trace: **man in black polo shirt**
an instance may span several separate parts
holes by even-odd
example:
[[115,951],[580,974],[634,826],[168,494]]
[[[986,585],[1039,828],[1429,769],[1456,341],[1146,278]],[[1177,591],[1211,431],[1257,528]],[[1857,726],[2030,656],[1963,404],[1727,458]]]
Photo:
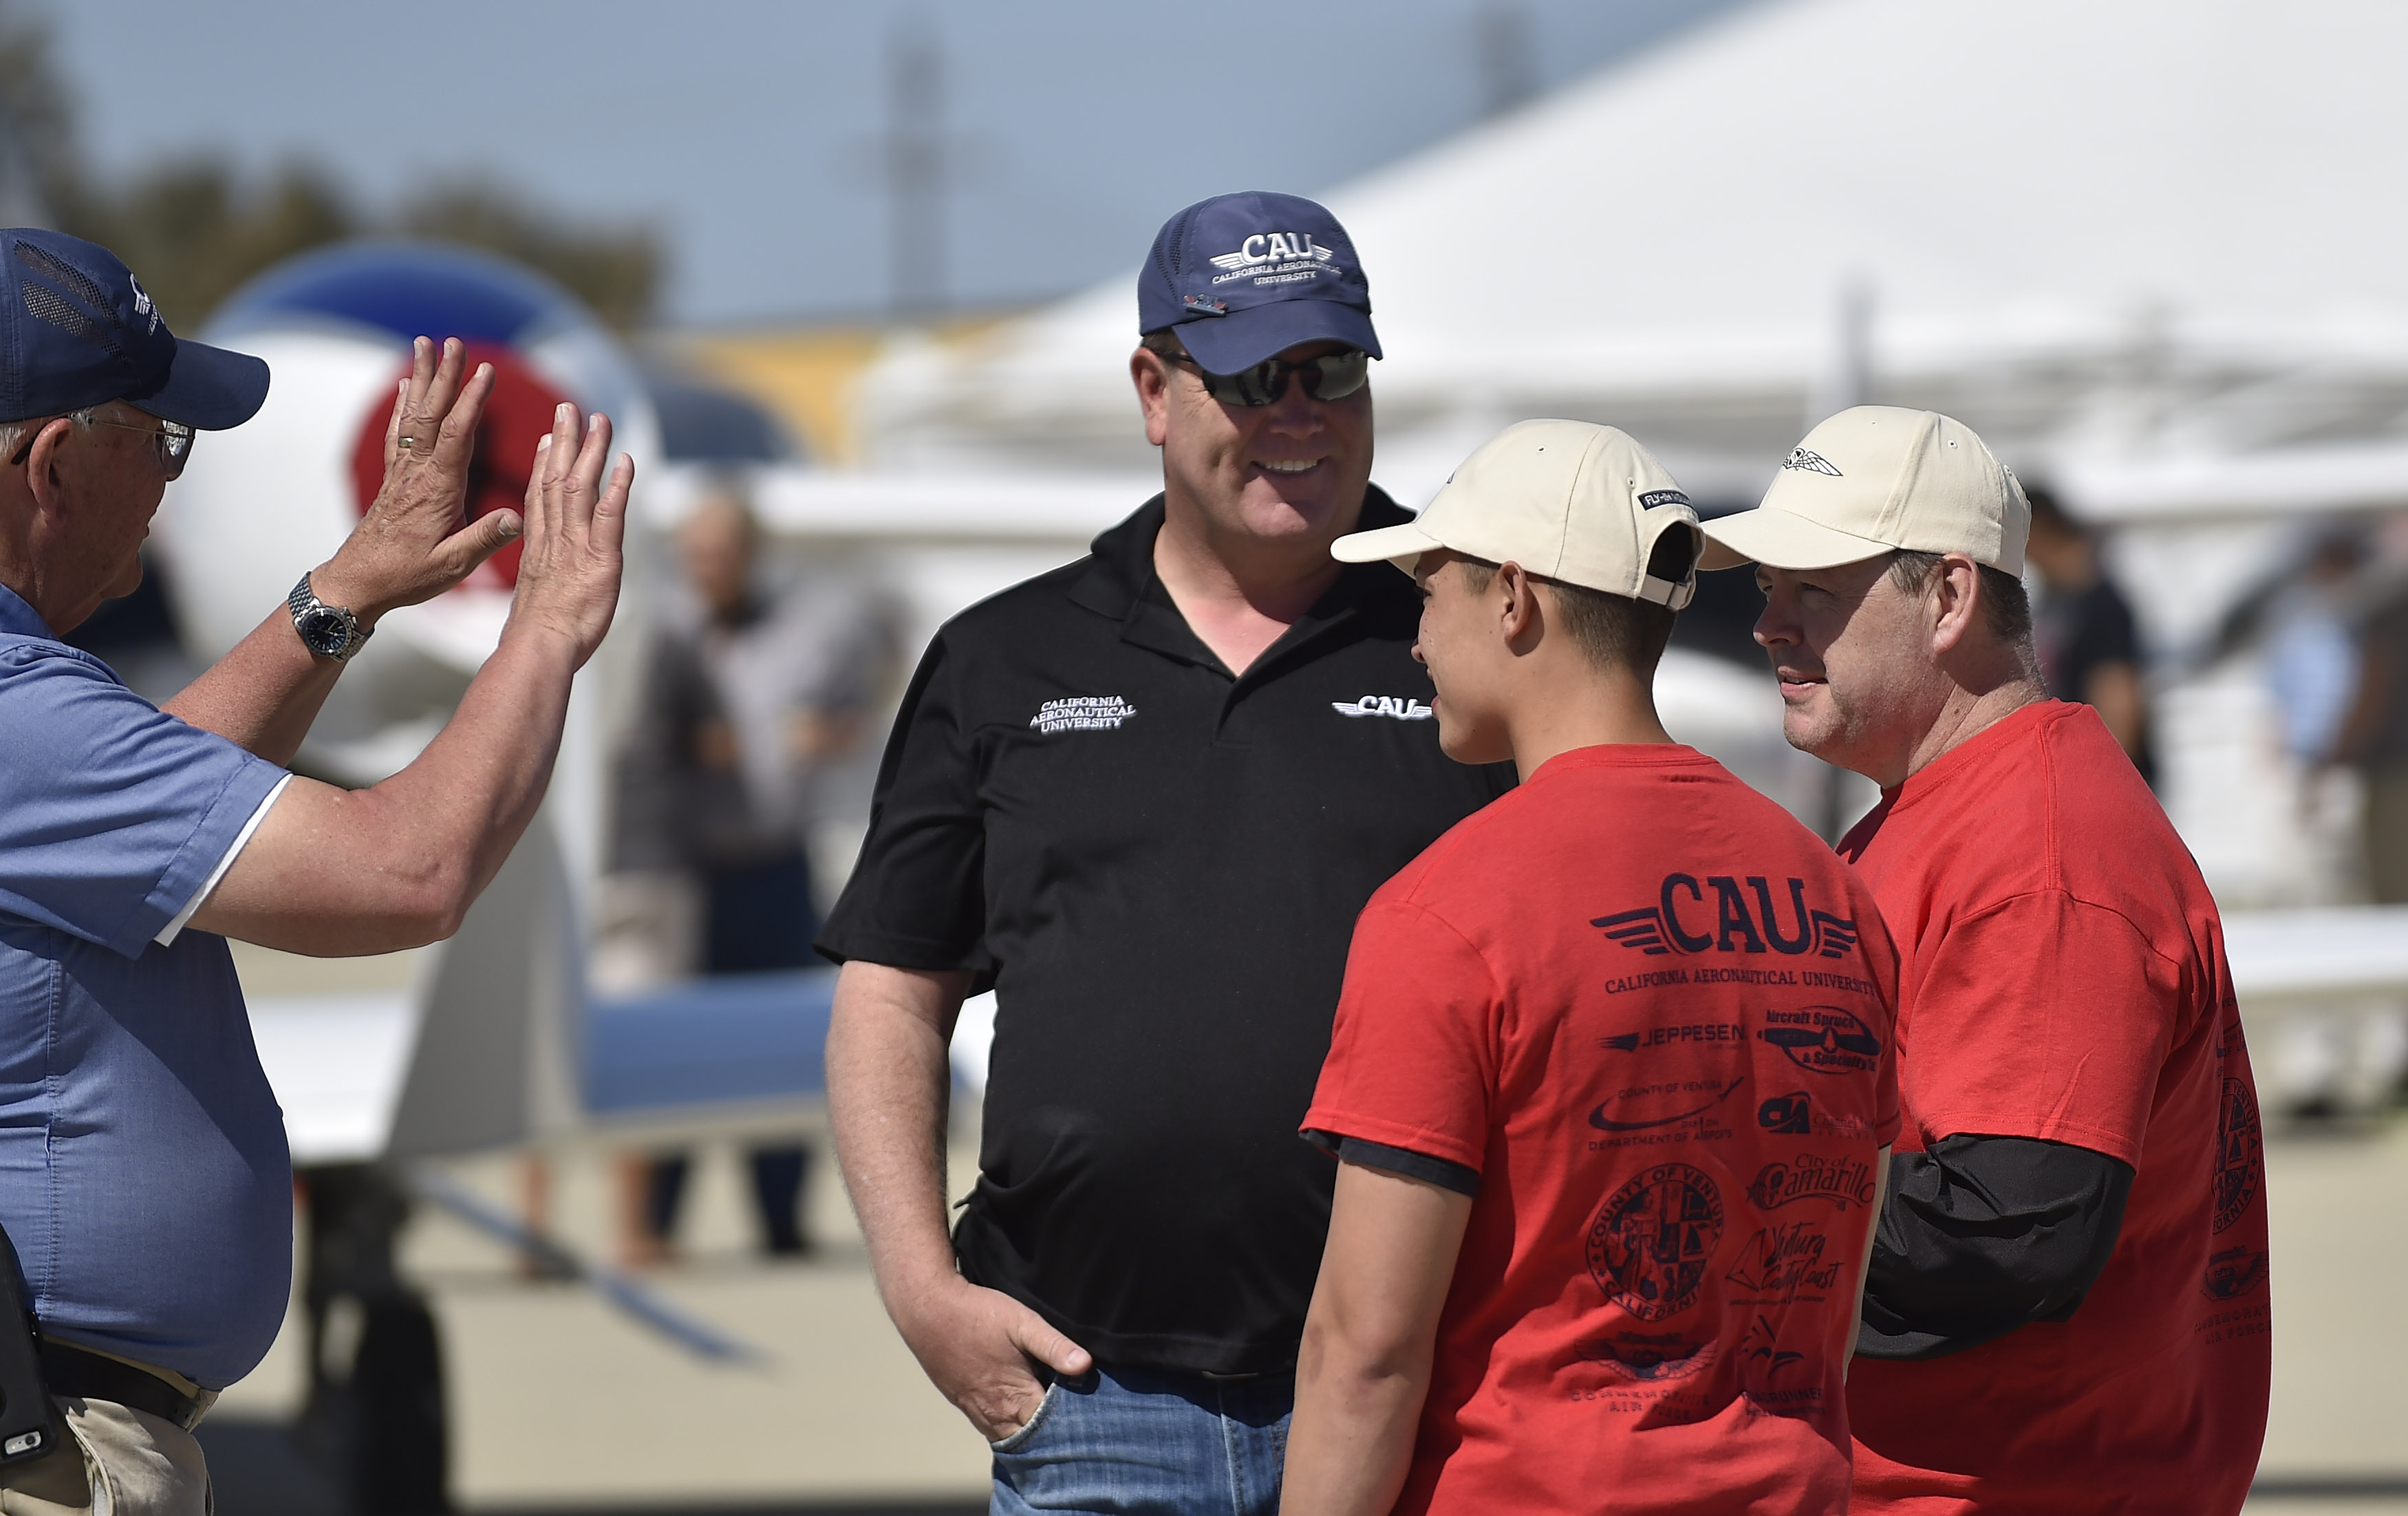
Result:
[[[1166,489],[1075,563],[975,606],[940,629],[916,674],[889,741],[865,851],[818,944],[843,964],[826,1063],[837,1146],[890,1314],[935,1383],[996,1446],[995,1509],[1274,1511],[1295,1356],[1329,1215],[1330,1167],[1294,1137],[1326,1048],[1354,917],[1374,889],[1454,822],[1503,790],[1511,771],[1453,766],[1439,751],[1426,674],[1411,656],[1419,607],[1412,586],[1383,565],[1336,565],[1327,548],[1339,535],[1408,519],[1368,482],[1372,452],[1368,359],[1380,355],[1365,280],[1346,233],[1322,207],[1292,196],[1241,193],[1191,206],[1164,226],[1139,280],[1141,343],[1130,363],[1150,440],[1162,449]],[[978,1186],[949,1239],[941,1158],[949,1037],[961,999],[991,983],[999,996]]]

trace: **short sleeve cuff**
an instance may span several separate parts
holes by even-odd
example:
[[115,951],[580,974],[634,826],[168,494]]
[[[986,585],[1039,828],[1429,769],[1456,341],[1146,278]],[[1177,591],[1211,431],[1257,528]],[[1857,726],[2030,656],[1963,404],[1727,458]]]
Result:
[[216,865],[207,880],[194,894],[178,913],[152,939],[160,946],[171,946],[185,926],[218,886],[289,784],[292,777],[288,772],[277,779],[265,797],[259,804]]
[[1308,1127],[1301,1132],[1303,1138],[1343,1161],[1420,1180],[1474,1198],[1480,1192],[1481,1174],[1468,1166],[1426,1153]]
[[264,814],[264,808],[292,775],[277,765],[243,752],[242,759],[145,901],[124,936],[132,940],[109,943],[113,949],[133,957],[168,927],[189,918],[189,909],[203,897]]

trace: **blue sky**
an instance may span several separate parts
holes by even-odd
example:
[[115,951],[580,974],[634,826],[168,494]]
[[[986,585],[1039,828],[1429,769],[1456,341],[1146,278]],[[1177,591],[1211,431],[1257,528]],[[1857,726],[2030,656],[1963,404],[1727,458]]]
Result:
[[105,6],[49,0],[60,61],[79,99],[82,141],[102,167],[123,170],[179,153],[223,150],[251,168],[299,156],[324,164],[372,209],[431,175],[483,171],[573,215],[651,222],[672,256],[663,314],[678,323],[730,323],[874,310],[887,291],[885,209],[873,168],[889,33],[920,24],[941,44],[961,168],[947,201],[946,284],[958,304],[1012,304],[1065,292],[1133,264],[1168,213],[1208,193],[1252,186],[1315,193],[1477,119],[1484,96],[1477,18],[1500,2],[1521,13],[1537,83],[1556,86],[1733,5],[1734,0],[1313,0],[1211,7],[1156,0],[825,4],[811,0],[690,0],[674,6],[615,0],[415,0],[381,7],[339,0],[115,0]]

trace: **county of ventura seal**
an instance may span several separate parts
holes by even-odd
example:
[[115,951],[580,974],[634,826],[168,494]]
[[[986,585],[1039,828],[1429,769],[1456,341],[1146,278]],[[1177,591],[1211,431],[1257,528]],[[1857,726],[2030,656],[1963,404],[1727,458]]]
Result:
[[2247,1082],[2229,1077],[2222,1081],[2218,1158],[2214,1177],[2214,1233],[2223,1233],[2243,1217],[2263,1183],[2262,1133],[2258,1105]]
[[1649,1167],[1615,1191],[1602,1205],[1588,1233],[1585,1253],[1589,1271],[1612,1301],[1642,1321],[1663,1321],[1695,1305],[1724,1227],[1724,1206],[1713,1179],[1695,1166],[1674,1163]]

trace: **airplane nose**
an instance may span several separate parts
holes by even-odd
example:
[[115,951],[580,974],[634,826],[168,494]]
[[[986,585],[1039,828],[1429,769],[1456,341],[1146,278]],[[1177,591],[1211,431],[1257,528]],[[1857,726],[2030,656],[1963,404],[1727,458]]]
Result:
[[[538,440],[550,433],[557,408],[570,399],[543,378],[515,349],[491,341],[465,341],[466,373],[482,363],[494,365],[495,381],[480,420],[470,468],[466,515],[469,522],[494,509],[518,508],[523,500]],[[383,451],[394,391],[388,384],[361,417],[351,460],[355,508],[364,516],[376,497],[383,479]],[[479,567],[466,583],[487,589],[512,590],[523,544],[514,539]],[[395,379],[407,378],[410,365],[406,357],[395,370]]]

